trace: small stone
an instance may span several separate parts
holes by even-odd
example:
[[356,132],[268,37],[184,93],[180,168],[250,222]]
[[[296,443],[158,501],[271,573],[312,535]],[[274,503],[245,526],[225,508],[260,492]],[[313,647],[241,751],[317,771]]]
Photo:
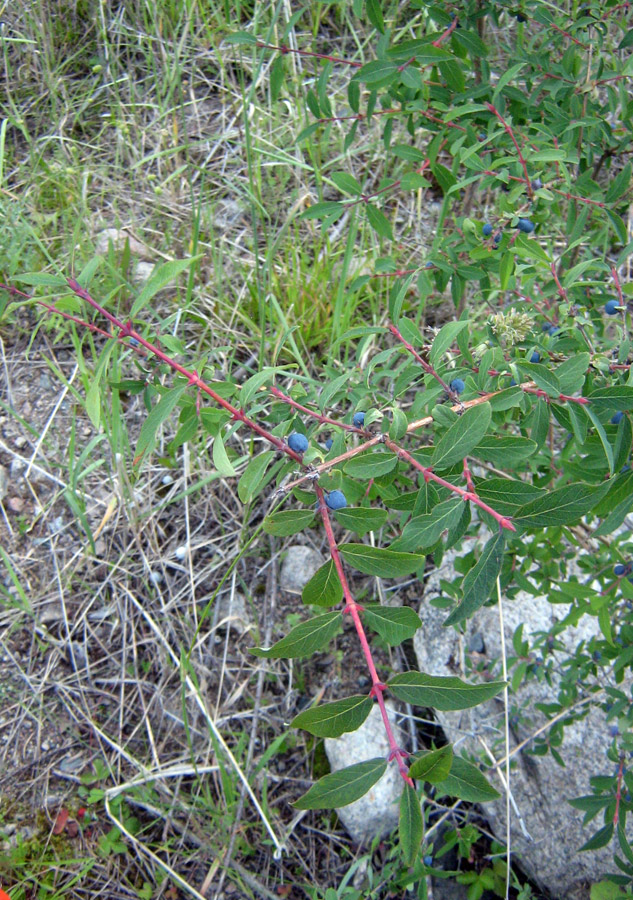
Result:
[[19,497],[13,497],[8,500],[8,506],[11,511],[18,513],[22,512],[24,505],[24,500]]
[[21,475],[26,465],[26,463],[21,459],[14,458],[11,462],[10,467],[10,479],[15,480]]
[[153,264],[145,261],[139,261],[134,264],[132,278],[133,282],[138,283],[146,282],[150,277],[154,269]]
[[27,442],[27,439],[23,436],[19,436],[14,439],[14,444],[18,449],[22,449],[26,446]]
[[135,255],[141,258],[149,258],[150,252],[146,245],[142,243],[122,229],[112,228],[106,228],[97,235],[95,241],[95,252],[98,254],[106,254],[110,243],[112,243],[115,251],[119,252],[123,250],[128,240],[129,242],[130,252]]
[[0,502],[5,498],[7,494],[9,478],[9,474],[7,470],[4,466],[0,465]]
[[325,561],[319,552],[305,545],[295,545],[289,547],[281,569],[280,578],[280,587],[290,593],[301,594],[304,587]]

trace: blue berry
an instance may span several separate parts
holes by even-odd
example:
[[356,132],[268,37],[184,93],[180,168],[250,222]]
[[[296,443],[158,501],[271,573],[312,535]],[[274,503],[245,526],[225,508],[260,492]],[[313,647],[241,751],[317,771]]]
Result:
[[618,726],[614,724],[610,726],[609,730],[609,734],[611,737],[615,737],[619,734],[619,730]]
[[486,140],[487,136],[486,133],[482,133],[484,132],[480,133],[479,133],[478,137],[479,141],[483,141]]
[[343,492],[339,490],[333,490],[326,496],[326,504],[329,509],[336,510],[341,509],[347,506],[347,501]]
[[537,178],[532,181],[531,185],[533,190],[538,190],[542,188],[543,184],[541,179],[537,177]]
[[530,362],[533,363],[538,363],[540,360],[540,355],[538,351],[533,351],[533,352],[530,357]]
[[297,432],[293,432],[288,439],[288,445],[290,449],[297,453],[302,454],[308,449],[309,443],[306,436]]
[[494,236],[493,240],[495,244],[499,244],[501,242],[502,238],[502,234],[501,232],[497,232]]
[[611,421],[610,419],[611,424],[618,425],[624,417],[624,413],[622,411],[618,411],[612,416]]
[[547,328],[547,332],[549,336],[554,336],[560,333],[560,328],[557,327],[553,325],[551,325]]
[[592,655],[592,658],[596,661],[600,661],[602,657],[602,654],[600,650],[595,650]]
[[364,426],[365,418],[365,412],[356,412],[353,417],[353,425],[358,428],[362,428]]
[[627,571],[627,566],[623,564],[616,564],[613,571],[616,576],[620,576],[624,575]]
[[630,793],[628,792],[627,792],[624,797],[625,802],[630,803],[632,798]]
[[136,347],[140,346],[140,342],[135,338],[131,337],[129,340],[129,344],[132,346]]
[[527,20],[525,16],[521,13],[516,13],[515,16],[518,22],[521,23],[525,23]]
[[328,452],[332,447],[333,443],[333,439],[332,438],[325,440],[325,447]]
[[517,386],[517,383],[515,379],[513,377],[510,382],[510,386]]
[[611,316],[618,315],[619,310],[618,309],[619,305],[617,299],[612,299],[606,302],[604,307],[606,314]]
[[434,267],[434,266],[433,262],[429,261],[425,264],[425,268],[429,269]]
[[493,228],[491,224],[487,223],[483,225],[482,232],[484,237],[488,237],[492,234]]
[[423,859],[424,864],[428,866],[432,865],[433,861],[433,856],[426,854]]
[[519,218],[517,225],[518,230],[524,233],[528,234],[533,232],[535,228],[534,224],[531,220],[523,218]]
[[457,394],[461,394],[464,390],[465,384],[463,380],[459,378],[457,378],[451,381],[449,386],[451,391]]

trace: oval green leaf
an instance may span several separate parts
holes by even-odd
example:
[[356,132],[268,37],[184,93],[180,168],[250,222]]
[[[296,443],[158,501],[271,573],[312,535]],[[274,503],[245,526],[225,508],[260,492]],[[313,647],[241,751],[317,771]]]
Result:
[[413,778],[435,784],[440,782],[447,778],[450,772],[453,760],[453,750],[452,745],[448,744],[443,747],[420,754],[415,756],[409,768],[408,774]]
[[342,614],[337,611],[313,618],[296,626],[283,638],[267,649],[261,648],[251,648],[250,652],[256,656],[266,658],[299,658],[308,656],[327,645],[341,627],[342,621]]
[[314,510],[281,510],[265,517],[263,524],[263,528],[265,532],[275,536],[284,537],[292,535],[302,531],[310,525],[314,519],[315,515]]
[[354,696],[304,710],[291,721],[291,727],[303,729],[316,736],[335,738],[344,733],[356,731],[363,723],[369,714],[374,702],[371,697],[363,696]]
[[399,700],[423,707],[430,707],[443,711],[454,711],[473,707],[495,696],[502,691],[507,683],[501,681],[476,684],[467,683],[455,676],[433,676],[418,672],[407,672],[396,675],[387,684]]
[[375,758],[370,760],[350,766],[324,776],[293,804],[297,809],[333,809],[345,806],[364,796],[386,771],[387,763],[383,758]]
[[343,597],[342,587],[333,559],[321,566],[304,587],[302,594],[302,600],[303,604],[327,607],[335,605],[341,601]]
[[414,610],[407,606],[399,607],[389,607],[376,604],[367,605],[363,604],[364,608],[362,615],[364,623],[376,632],[391,646],[397,646],[404,640],[411,638],[422,624],[420,618]]
[[340,547],[340,553],[348,563],[359,571],[365,574],[388,578],[400,577],[414,572],[424,564],[426,558],[422,555],[400,552],[368,546],[363,544],[345,544]]

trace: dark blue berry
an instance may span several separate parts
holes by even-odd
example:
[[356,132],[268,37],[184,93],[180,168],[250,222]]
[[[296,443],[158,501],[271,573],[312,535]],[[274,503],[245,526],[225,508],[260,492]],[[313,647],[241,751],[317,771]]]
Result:
[[550,325],[547,329],[547,331],[548,335],[553,337],[559,333],[560,333],[560,328],[557,327],[553,325]]
[[501,242],[502,238],[502,234],[501,232],[497,232],[494,236],[493,240],[495,244],[499,244]]
[[524,233],[528,234],[533,232],[535,228],[534,224],[531,220],[523,218],[519,218],[517,225],[518,230]]
[[592,655],[592,658],[596,661],[600,661],[602,657],[602,654],[600,650],[595,650]]
[[533,351],[533,352],[530,357],[530,362],[533,363],[538,363],[540,360],[540,355],[538,351]]
[[425,268],[429,269],[434,267],[434,264],[430,261],[429,261],[425,264]]
[[365,412],[356,412],[353,417],[353,425],[358,428],[362,428],[364,426],[365,418]]
[[487,223],[483,225],[482,232],[484,237],[488,237],[492,234],[493,228],[491,224]]
[[618,425],[624,417],[624,413],[622,411],[618,411],[612,416],[611,421],[610,419],[611,424]]
[[612,299],[606,302],[604,307],[606,314],[611,316],[618,315],[619,310],[618,307],[619,305],[617,299]]
[[611,737],[615,737],[620,734],[619,733],[619,729],[617,725],[615,724],[614,724],[610,726],[609,730],[609,734]]
[[623,564],[616,564],[613,571],[616,576],[621,576],[627,573],[627,566]]
[[531,185],[533,190],[538,190],[542,188],[543,184],[541,179],[537,177],[537,178],[532,181]]
[[302,454],[308,449],[309,443],[306,436],[297,432],[293,432],[288,439],[288,445],[290,449],[297,453]]
[[523,23],[527,21],[526,17],[521,13],[516,13],[515,16],[517,20],[519,23]]
[[129,344],[132,346],[136,347],[140,346],[140,342],[135,338],[131,337],[129,340]]
[[459,378],[457,378],[451,381],[449,386],[451,391],[457,394],[461,394],[464,390],[465,384],[463,380]]
[[332,447],[333,443],[333,439],[332,438],[325,440],[325,447],[328,452]]
[[486,133],[480,133],[478,136],[479,141],[483,141],[486,140],[487,136]]
[[510,386],[517,386],[517,383],[515,379],[513,377],[510,382]]
[[428,866],[432,865],[433,861],[433,856],[426,854],[423,859],[424,864]]
[[341,509],[347,506],[347,501],[343,492],[339,490],[332,490],[326,497],[326,504],[329,509],[336,510]]
[[630,793],[628,792],[627,792],[624,797],[625,802],[630,803],[632,798]]

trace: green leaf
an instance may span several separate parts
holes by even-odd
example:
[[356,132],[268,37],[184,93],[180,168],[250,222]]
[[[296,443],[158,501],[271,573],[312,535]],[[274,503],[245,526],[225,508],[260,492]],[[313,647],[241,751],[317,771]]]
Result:
[[467,683],[455,676],[433,676],[418,672],[407,672],[396,675],[387,683],[395,695],[403,701],[422,707],[430,707],[443,711],[454,711],[473,707],[497,695],[506,686],[506,682],[491,682],[478,684]]
[[353,75],[353,81],[360,81],[368,85],[383,86],[395,79],[399,69],[395,63],[383,58],[371,61],[365,65]]
[[432,467],[437,468],[446,468],[463,459],[480,442],[486,433],[491,421],[491,406],[486,402],[466,410],[441,438],[436,445],[432,460]]
[[491,435],[486,435],[483,439],[472,451],[472,455],[478,458],[492,462],[496,466],[512,467],[535,453],[537,449],[537,444],[529,438],[517,436],[506,436],[498,437]]
[[590,354],[582,352],[571,356],[555,369],[554,373],[559,383],[561,393],[568,395],[572,395],[581,391],[583,386],[590,360]]
[[429,356],[429,363],[435,368],[438,362],[447,350],[451,347],[459,333],[469,326],[470,323],[466,320],[462,320],[457,322],[448,322],[443,325],[433,341]]
[[154,269],[147,282],[134,302],[129,315],[133,317],[139,313],[156,294],[172,281],[180,274],[189,268],[200,259],[205,254],[198,254],[196,256],[184,259],[167,262]]
[[444,626],[454,625],[472,616],[489,598],[501,569],[503,558],[505,542],[505,533],[501,530],[486,543],[480,558],[474,567],[470,569],[463,580],[462,589],[462,600],[450,614],[444,622]]
[[346,462],[344,466],[344,471],[348,476],[365,480],[372,478],[377,478],[392,471],[397,466],[397,457],[394,453],[377,451],[371,451],[354,457]]
[[278,55],[274,60],[270,69],[269,81],[271,101],[274,103],[279,97],[283,83],[285,71],[284,70],[284,60],[282,55]]
[[366,0],[366,10],[368,19],[375,29],[382,33],[385,31],[383,15],[381,9],[380,0]]
[[87,413],[95,430],[99,430],[101,419],[100,382],[95,378],[91,383],[86,395],[86,399],[85,404]]
[[425,557],[420,555],[394,551],[387,549],[377,548],[362,544],[344,544],[339,549],[342,556],[352,567],[365,574],[388,578],[395,578],[410,574],[418,570],[425,563]]
[[162,395],[142,425],[136,447],[134,462],[135,466],[153,447],[155,442],[158,429],[176,407],[181,396],[186,389],[187,384],[181,384]]
[[263,527],[265,532],[276,536],[283,537],[289,536],[302,531],[308,527],[314,519],[315,515],[314,510],[283,510],[272,513],[264,518]]
[[364,610],[362,614],[363,622],[381,636],[390,646],[397,646],[404,640],[411,638],[422,624],[420,618],[412,608],[406,606],[400,607],[389,607],[378,604],[363,604]]
[[264,385],[272,381],[275,375],[279,372],[283,371],[282,367],[267,367],[256,373],[244,382],[240,389],[239,397],[239,401],[242,407],[246,407],[254,396],[260,389]]
[[610,822],[597,831],[582,847],[580,847],[578,852],[594,850],[604,847],[609,843],[613,835],[614,829],[613,823]]
[[413,761],[409,768],[408,774],[413,778],[435,784],[442,781],[447,778],[450,772],[453,759],[453,750],[452,745],[448,744],[443,747],[420,754],[416,754],[413,758]]
[[358,181],[349,173],[343,171],[340,171],[332,173],[331,178],[341,192],[349,194],[353,196],[359,196],[362,192],[362,188]]
[[366,203],[365,208],[369,223],[376,233],[381,237],[389,240],[393,240],[392,228],[390,222],[381,210],[369,203]]
[[540,528],[572,524],[577,521],[599,502],[610,487],[609,482],[596,486],[592,486],[580,483],[574,483],[551,491],[519,508],[514,515],[514,522],[525,528]]
[[496,511],[505,516],[514,516],[517,510],[546,493],[545,490],[523,482],[504,478],[491,478],[487,479],[475,479],[476,490],[481,499],[493,507]]
[[339,201],[324,201],[313,204],[303,211],[297,218],[300,219],[316,219],[328,217],[337,214],[342,215],[345,210],[345,204]]
[[327,645],[341,627],[342,621],[342,614],[337,611],[312,618],[296,626],[283,638],[267,649],[259,648],[250,648],[250,652],[257,657],[290,659],[308,656]]
[[488,54],[488,49],[486,45],[478,35],[471,31],[461,28],[453,32],[453,37],[457,43],[462,45],[472,56],[481,57],[486,57]]
[[222,435],[219,433],[214,439],[212,453],[213,463],[218,473],[224,477],[232,477],[236,474],[235,470],[228,457],[223,440]]
[[501,259],[500,268],[500,285],[502,292],[507,289],[511,276],[514,270],[515,258],[513,253],[505,252],[504,253]]
[[623,386],[607,387],[599,388],[591,392],[588,397],[593,407],[597,409],[606,409],[620,411],[625,411],[633,409],[633,387],[621,385]]
[[598,416],[597,411],[589,406],[582,406],[583,412],[592,422],[597,432],[603,447],[608,465],[610,474],[614,474],[614,463],[613,450],[604,426]]
[[340,603],[343,597],[343,589],[334,562],[331,558],[327,563],[321,566],[304,587],[302,594],[302,600],[303,604],[327,607]]
[[335,518],[343,527],[362,536],[367,533],[377,530],[383,526],[388,517],[387,510],[360,507],[358,508],[345,508],[335,512]]
[[399,823],[399,837],[400,849],[406,866],[413,866],[423,837],[423,821],[420,800],[414,788],[410,784],[405,784],[400,800]]
[[296,716],[291,723],[291,727],[303,729],[316,736],[333,738],[338,737],[344,733],[356,731],[363,723],[369,714],[374,703],[373,698],[365,696],[356,696],[317,706],[303,711]]
[[612,203],[619,199],[628,189],[631,183],[632,167],[629,161],[613,180],[610,185],[605,196],[605,203]]
[[350,766],[324,776],[292,805],[299,809],[334,809],[348,805],[366,794],[377,781],[385,774],[387,763],[383,758],[375,758],[370,760]]
[[245,470],[238,483],[237,490],[238,496],[241,502],[245,504],[253,500],[258,494],[263,485],[263,481],[266,470],[273,461],[275,456],[275,451],[264,451],[250,461]]
[[544,391],[552,398],[558,398],[561,392],[559,381],[555,374],[543,365],[535,363],[524,363],[522,362],[518,364],[518,368],[534,381],[538,388]]
[[253,45],[257,43],[257,39],[253,34],[243,31],[238,31],[224,37],[224,42],[231,44],[248,44]]
[[430,513],[426,513],[422,515],[413,517],[405,526],[400,537],[394,544],[396,549],[408,552],[427,549],[433,546],[437,542],[444,531],[453,528],[460,519],[463,511],[463,501],[451,498],[435,506]]
[[436,786],[437,796],[441,793],[467,801],[477,803],[489,801],[497,798],[501,795],[486,779],[477,766],[461,757],[454,757],[449,776]]

